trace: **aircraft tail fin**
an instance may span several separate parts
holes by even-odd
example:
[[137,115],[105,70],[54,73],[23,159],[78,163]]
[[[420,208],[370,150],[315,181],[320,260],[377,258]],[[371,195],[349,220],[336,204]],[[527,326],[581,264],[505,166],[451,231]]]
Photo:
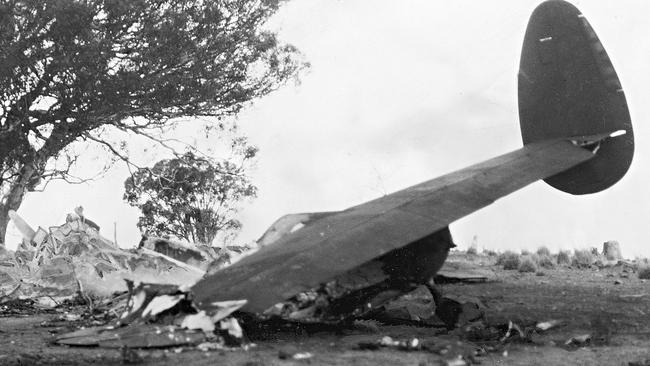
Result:
[[632,125],[625,96],[616,72],[605,50],[593,29],[579,10],[567,2],[560,0],[549,0],[539,5],[532,14],[528,24],[521,56],[518,83],[520,125],[524,144],[559,138],[566,138],[596,153],[594,158],[559,174],[545,179],[548,184],[560,190],[573,194],[587,194],[601,191],[613,185],[625,175],[631,163],[634,152],[634,139]]

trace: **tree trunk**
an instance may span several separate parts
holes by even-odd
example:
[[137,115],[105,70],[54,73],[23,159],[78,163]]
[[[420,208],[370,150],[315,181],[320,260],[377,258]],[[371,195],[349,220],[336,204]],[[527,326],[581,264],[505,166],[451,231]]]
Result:
[[6,242],[6,232],[9,220],[8,212],[11,210],[17,210],[21,205],[29,183],[37,172],[33,165],[25,165],[21,170],[20,178],[15,182],[11,184],[8,193],[4,196],[0,198],[0,245],[4,246]]
[[5,246],[5,239],[9,218],[8,213],[9,209],[6,209],[4,205],[0,205],[0,248]]

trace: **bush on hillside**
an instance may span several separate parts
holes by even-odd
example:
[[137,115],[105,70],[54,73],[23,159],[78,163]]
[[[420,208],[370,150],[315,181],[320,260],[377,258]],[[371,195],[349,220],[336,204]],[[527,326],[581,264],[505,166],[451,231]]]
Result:
[[520,264],[518,270],[519,272],[526,273],[532,273],[537,271],[537,266],[532,258],[528,257],[530,258],[525,258]]
[[551,255],[549,254],[538,254],[536,260],[537,258],[537,262],[538,266],[543,267],[541,268],[551,269],[555,268],[556,265]]
[[542,246],[537,249],[536,254],[541,257],[542,256],[551,256],[550,250],[546,247],[544,246]]
[[639,279],[650,279],[650,267],[646,266],[645,266],[638,269],[638,275]]
[[496,264],[503,266],[503,269],[508,270],[517,270],[521,262],[520,255],[511,251],[507,251],[502,253],[498,256]]
[[579,268],[587,268],[591,266],[595,261],[596,257],[591,250],[575,250],[571,263],[572,266]]
[[569,265],[571,262],[571,255],[569,251],[561,251],[557,254],[556,262],[560,265]]

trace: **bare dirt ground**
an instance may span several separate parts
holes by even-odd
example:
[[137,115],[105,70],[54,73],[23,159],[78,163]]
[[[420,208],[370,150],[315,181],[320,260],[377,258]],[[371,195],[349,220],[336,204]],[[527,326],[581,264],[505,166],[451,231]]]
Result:
[[[562,320],[562,326],[535,335],[527,342],[509,342],[498,346],[496,351],[479,355],[474,361],[489,365],[650,365],[650,283],[640,279],[631,267],[620,265],[603,268],[573,269],[564,267],[544,271],[544,275],[506,271],[490,264],[488,258],[472,260],[473,265],[493,270],[497,280],[487,283],[442,285],[444,295],[461,295],[479,298],[486,306],[487,324],[507,324],[509,320],[524,327],[552,319]],[[0,313],[0,365],[45,365],[49,364],[76,365],[94,364],[101,365],[139,364],[174,365],[296,365],[305,364],[328,365],[446,365],[459,353],[470,353],[479,348],[482,342],[469,340],[468,335],[459,330],[448,332],[435,328],[383,324],[374,322],[360,322],[350,329],[321,331],[280,332],[265,340],[256,340],[254,346],[247,349],[201,351],[193,347],[173,349],[125,351],[112,349],[62,347],[51,343],[56,334],[76,330],[83,320],[75,321],[65,320],[64,310],[39,311],[4,308]],[[359,343],[375,341],[385,336],[400,339],[416,338],[430,345],[446,346],[448,353],[425,351],[401,351],[394,348],[360,350]],[[589,333],[591,340],[587,345],[566,346],[565,342],[572,337]],[[285,355],[308,351],[313,356],[304,360],[295,360]],[[429,300],[413,298],[412,301],[422,303]]]

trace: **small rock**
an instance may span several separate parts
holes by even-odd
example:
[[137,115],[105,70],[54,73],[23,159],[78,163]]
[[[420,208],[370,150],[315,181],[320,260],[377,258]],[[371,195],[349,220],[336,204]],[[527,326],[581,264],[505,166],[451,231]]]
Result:
[[224,344],[217,342],[206,342],[199,344],[197,347],[200,351],[207,352],[211,350],[220,350],[224,348]]
[[313,354],[309,352],[302,352],[294,354],[292,358],[295,360],[302,360],[309,359],[313,357]]
[[287,360],[291,359],[296,360],[305,360],[309,359],[313,357],[313,354],[309,352],[301,352],[294,348],[295,347],[292,347],[278,351],[278,358],[282,360]]
[[536,329],[541,331],[545,331],[558,326],[562,324],[562,321],[558,320],[548,320],[550,321],[542,322],[536,324]]
[[447,360],[445,363],[446,366],[464,366],[469,364],[461,357],[463,356],[459,356],[455,358],[450,360]]
[[589,334],[584,334],[582,335],[576,336],[571,338],[565,342],[566,347],[567,346],[571,346],[571,345],[575,346],[579,346],[579,347],[588,345],[591,341],[591,335]]
[[619,285],[623,283],[622,282],[618,280],[615,280],[614,283],[615,285]]

